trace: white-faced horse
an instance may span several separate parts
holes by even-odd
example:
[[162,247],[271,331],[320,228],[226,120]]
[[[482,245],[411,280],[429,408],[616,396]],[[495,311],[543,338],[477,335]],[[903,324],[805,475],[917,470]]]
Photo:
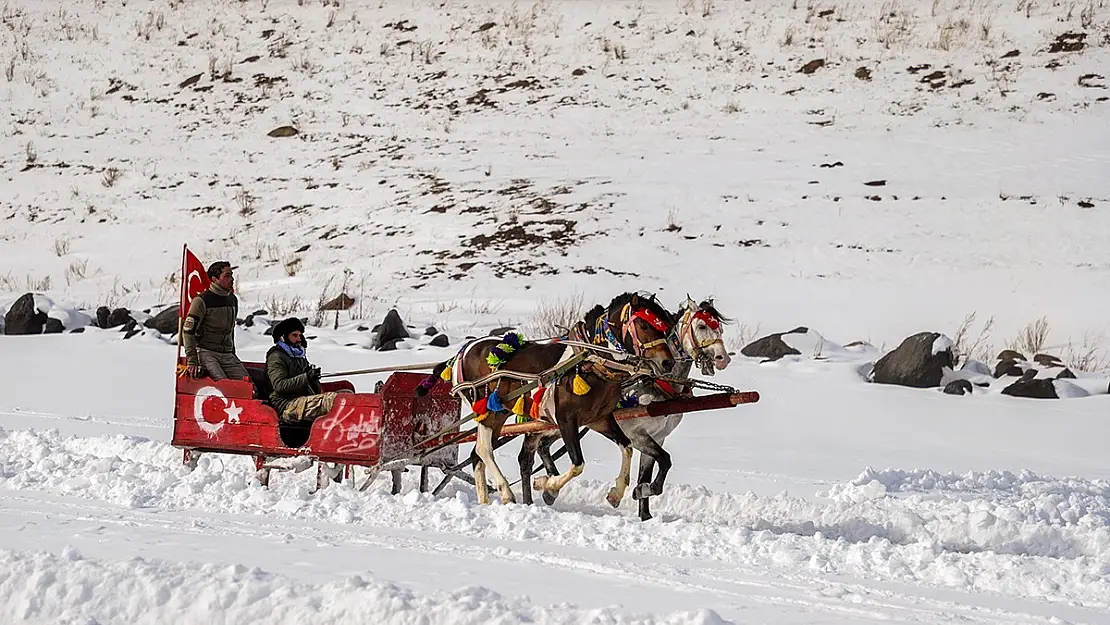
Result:
[[[712,376],[717,371],[726,369],[731,361],[723,339],[724,327],[730,320],[719,313],[710,299],[696,304],[688,295],[681,307],[681,315],[668,337],[678,364],[670,378],[676,380],[687,380],[692,368],[696,364],[704,375]],[[621,430],[640,447],[651,446],[650,441],[661,447],[666,439],[680,424],[684,415],[679,413],[650,417],[643,417],[620,422]],[[638,481],[632,496],[639,501],[639,517],[645,521],[651,518],[649,497],[661,495],[663,483],[670,468],[670,457],[666,455],[666,464],[660,457],[658,475],[652,480],[652,473],[657,460],[640,453]],[[635,398],[640,405],[689,394],[689,388],[677,383],[672,388],[640,379],[624,392],[624,398]]]

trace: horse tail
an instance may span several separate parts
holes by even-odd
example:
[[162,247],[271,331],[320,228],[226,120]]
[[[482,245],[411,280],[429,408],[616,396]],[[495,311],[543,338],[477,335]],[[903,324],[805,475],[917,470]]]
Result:
[[432,371],[415,389],[415,394],[419,397],[424,397],[432,390],[441,379],[442,374],[452,360],[447,360],[435,366]]

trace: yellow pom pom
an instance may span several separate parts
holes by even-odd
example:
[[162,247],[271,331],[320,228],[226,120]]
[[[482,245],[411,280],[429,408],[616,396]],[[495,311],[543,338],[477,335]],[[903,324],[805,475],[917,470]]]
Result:
[[516,415],[523,415],[525,412],[525,399],[523,394],[517,400],[514,405],[512,409],[512,413]]
[[479,414],[474,420],[474,421],[479,423],[485,419],[489,414],[488,412],[486,412]]
[[586,394],[592,389],[580,375],[576,374],[573,380],[573,392],[577,395],[581,396]]
[[451,367],[445,367],[440,375],[441,379],[445,381],[451,381],[452,376],[452,372]]

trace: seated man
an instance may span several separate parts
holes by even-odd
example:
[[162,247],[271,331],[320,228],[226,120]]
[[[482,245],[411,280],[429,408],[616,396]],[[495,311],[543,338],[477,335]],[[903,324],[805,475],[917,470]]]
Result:
[[218,261],[209,266],[207,272],[211,282],[209,288],[191,301],[182,329],[182,342],[186,356],[189,377],[200,377],[202,369],[214,380],[249,378],[249,374],[237,356],[234,337],[238,310],[238,301],[233,292],[234,284],[233,266],[226,261]]
[[336,398],[336,392],[322,392],[319,380],[321,373],[319,367],[310,364],[306,357],[307,341],[304,335],[304,327],[300,320],[294,317],[283,320],[274,326],[272,334],[275,344],[266,354],[265,371],[273,389],[269,400],[283,422],[311,421],[326,414],[331,410]]

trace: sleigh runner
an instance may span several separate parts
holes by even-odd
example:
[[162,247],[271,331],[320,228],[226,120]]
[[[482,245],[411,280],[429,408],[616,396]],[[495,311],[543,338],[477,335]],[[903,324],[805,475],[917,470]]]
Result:
[[[467,381],[461,376],[461,357],[470,344],[448,363],[434,363],[330,374],[323,377],[390,372],[372,393],[358,393],[350,381],[321,382],[323,391],[340,391],[329,413],[309,423],[284,423],[267,400],[271,388],[262,363],[244,363],[251,378],[236,381],[182,376],[184,364],[179,348],[174,412],[173,445],[184,450],[184,463],[194,467],[201,453],[249,455],[254,459],[260,484],[267,486],[273,469],[300,471],[317,466],[317,489],[353,476],[353,467],[365,467],[366,478],[359,488],[366,489],[382,470],[393,473],[393,493],[400,492],[401,472],[410,467],[420,467],[420,491],[441,491],[452,478],[475,484],[481,494],[486,485],[481,466],[473,454],[466,462],[459,459],[459,446],[478,441],[484,420],[492,415],[510,422],[500,427],[493,447],[499,447],[519,436],[549,435],[561,425],[554,409],[556,388],[561,382],[576,395],[585,396],[592,392],[582,373],[596,380],[618,376],[666,383],[664,376],[643,356],[569,336],[530,343],[517,334],[478,340],[498,343],[487,358],[494,366],[509,363],[514,350],[539,343],[558,346],[564,354],[555,365],[531,374],[497,366],[488,375]],[[612,410],[612,419],[624,422],[663,415],[719,409],[759,401],[758,393],[686,379],[675,382],[723,391],[700,397],[691,396]],[[183,260],[182,301],[188,301],[200,285],[188,268],[200,265],[186,247]],[[438,469],[443,477],[436,489],[430,489],[430,468]],[[475,389],[492,388],[493,393],[474,393]],[[471,421],[478,422],[479,428],[462,428]],[[505,382],[515,387],[499,394]],[[462,396],[468,391],[466,415]],[[473,466],[480,480],[468,472]],[[431,375],[414,372],[431,369]]]

